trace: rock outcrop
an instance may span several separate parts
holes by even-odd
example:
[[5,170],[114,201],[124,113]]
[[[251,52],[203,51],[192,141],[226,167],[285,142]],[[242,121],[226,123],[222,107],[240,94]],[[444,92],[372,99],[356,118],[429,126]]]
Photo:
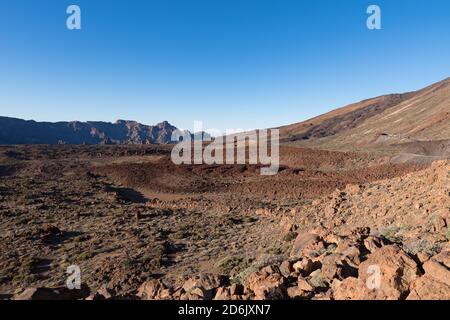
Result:
[[153,126],[144,125],[134,121],[119,120],[114,123],[89,121],[90,122],[58,122],[54,123],[46,122],[27,121],[20,119],[5,117],[0,117],[0,144],[86,144],[90,145],[97,144],[161,144],[174,143],[171,140],[171,135],[177,128],[165,121]]

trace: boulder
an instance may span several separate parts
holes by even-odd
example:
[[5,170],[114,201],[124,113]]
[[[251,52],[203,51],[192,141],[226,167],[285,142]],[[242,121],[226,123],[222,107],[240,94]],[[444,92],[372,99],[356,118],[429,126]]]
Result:
[[339,254],[348,259],[352,264],[359,265],[361,261],[360,259],[361,255],[361,250],[360,252],[359,246],[356,242],[348,239],[345,239],[340,242],[337,247],[334,253]]
[[284,299],[286,296],[286,292],[285,279],[281,275],[276,273],[267,275],[268,274],[263,274],[256,272],[258,273],[252,273],[248,278],[246,282],[247,286],[255,295],[255,299],[260,300],[275,300]]
[[295,241],[294,246],[290,254],[297,257],[310,256],[314,257],[320,254],[317,253],[325,248],[324,243],[321,237],[314,233],[303,232],[298,234]]
[[446,300],[450,299],[450,286],[441,281],[437,281],[432,277],[425,274],[414,282],[411,287],[410,293],[407,298],[407,300]]
[[161,293],[165,288],[165,287],[161,280],[157,279],[153,279],[143,283],[139,288],[138,291],[137,296],[143,300],[161,300],[161,296],[160,298]]
[[228,284],[226,277],[209,274],[204,274],[191,278],[186,281],[182,287],[186,293],[191,293],[200,297],[200,298],[209,300],[213,298],[215,293],[215,289],[224,286]]
[[415,261],[397,245],[388,245],[377,250],[369,256],[367,260],[361,263],[359,267],[359,278],[363,283],[368,284],[373,283],[376,287],[369,285],[365,286],[369,289],[371,296],[375,299],[389,300],[404,299],[409,292],[411,284],[420,276],[420,272]]
[[285,277],[289,277],[289,276],[293,270],[292,263],[290,261],[284,260],[280,265],[279,269],[281,274]]
[[322,261],[322,278],[329,283],[335,278],[342,280],[348,277],[358,277],[358,266],[353,263],[350,259],[345,256],[341,254],[335,253],[337,254],[332,254],[324,257]]
[[298,288],[303,291],[308,292],[312,292],[314,291],[314,287],[311,286],[304,278],[300,277],[299,276],[297,283]]
[[293,287],[291,287],[287,288],[287,295],[289,299],[297,300],[300,299],[305,299],[309,297],[310,297],[311,294],[301,289],[297,286]]
[[434,278],[436,282],[441,282],[450,287],[450,251],[447,247],[438,254],[432,257],[426,262],[422,265],[425,272],[425,275]]
[[320,268],[320,263],[314,263],[311,259],[307,258],[305,258],[295,263],[293,266],[294,271],[300,273],[304,276],[308,276],[310,273],[319,268]]
[[334,300],[364,300],[369,299],[369,296],[367,288],[362,280],[354,277],[349,277],[341,281],[339,280],[334,280],[331,286],[332,292],[332,296]]

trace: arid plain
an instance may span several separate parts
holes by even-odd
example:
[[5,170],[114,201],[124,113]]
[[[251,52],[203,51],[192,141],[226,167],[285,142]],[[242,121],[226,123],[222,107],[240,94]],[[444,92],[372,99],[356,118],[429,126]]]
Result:
[[[0,293],[2,298],[27,299],[450,299],[450,115],[450,79],[418,91],[370,99],[304,122],[280,128],[282,140],[279,174],[272,176],[261,176],[257,165],[175,165],[170,160],[171,145],[162,144],[94,145],[4,145],[0,147]],[[66,290],[67,268],[76,264],[81,270],[83,286],[81,290]],[[374,287],[368,285],[374,266],[378,267],[380,283]]]

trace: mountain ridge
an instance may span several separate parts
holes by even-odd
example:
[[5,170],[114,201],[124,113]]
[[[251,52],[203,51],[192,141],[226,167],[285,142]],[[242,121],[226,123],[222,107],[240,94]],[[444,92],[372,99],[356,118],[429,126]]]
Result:
[[99,121],[88,121],[84,122],[78,121],[40,122],[32,120],[25,120],[17,118],[0,116],[0,144],[105,144],[166,144],[171,143],[171,134],[178,129],[166,121],[161,122],[155,125],[145,125],[135,121],[118,119],[115,123]]
[[308,120],[280,127],[280,136],[283,142],[291,145],[336,150],[348,150],[387,147],[398,144],[450,140],[450,77],[419,90],[400,94],[390,94],[368,99],[333,110],[327,113]]

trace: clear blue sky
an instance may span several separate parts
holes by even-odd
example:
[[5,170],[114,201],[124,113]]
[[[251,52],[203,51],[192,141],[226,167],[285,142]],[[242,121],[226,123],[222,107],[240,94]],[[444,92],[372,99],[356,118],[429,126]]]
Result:
[[[166,119],[180,128],[191,128],[194,120],[203,120],[206,126],[223,129],[268,127],[297,122],[346,104],[382,94],[417,89],[450,76],[450,0],[394,0],[384,1],[344,0],[338,1],[308,0],[145,0],[139,1],[107,0],[0,0],[0,115],[39,120],[101,120],[132,119],[149,125]],[[371,4],[378,4],[382,10],[382,30],[372,32],[366,28],[366,8]],[[66,7],[71,4],[80,5],[82,12],[82,31],[66,30]]]

